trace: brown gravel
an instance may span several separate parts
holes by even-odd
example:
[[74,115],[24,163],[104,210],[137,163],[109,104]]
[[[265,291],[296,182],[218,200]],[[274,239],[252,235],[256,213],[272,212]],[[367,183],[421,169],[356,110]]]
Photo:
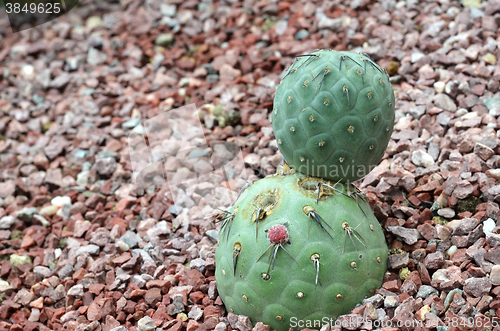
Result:
[[[248,1],[80,1],[80,6],[65,16],[37,28],[13,34],[3,11],[0,15],[0,278],[0,330],[141,330],[171,330],[175,331],[253,329],[248,317],[227,313],[216,290],[214,254],[217,230],[207,217],[212,210],[201,194],[215,196],[216,186],[207,182],[196,184],[193,195],[171,191],[158,180],[158,169],[148,167],[148,175],[159,185],[133,186],[128,134],[141,129],[140,123],[175,108],[194,103],[203,120],[205,138],[209,142],[226,141],[241,149],[250,182],[274,172],[281,161],[269,119],[275,88],[284,69],[293,62],[294,56],[323,48],[367,53],[388,71],[396,93],[396,125],[386,154],[378,168],[357,183],[371,204],[384,229],[390,249],[389,268],[380,291],[340,319],[347,330],[420,330],[447,325],[449,330],[498,328],[500,313],[500,71],[497,61],[500,57],[500,1],[430,1],[292,1],[286,2]],[[165,172],[186,168],[185,176],[211,167],[206,158],[192,164],[187,153],[165,159]],[[211,161],[224,163],[224,150],[217,150]],[[230,195],[217,200],[221,207],[231,202]],[[168,140],[167,148],[182,149],[175,140]],[[270,327],[258,322],[253,330],[267,331]],[[223,182],[241,189],[245,182]]]

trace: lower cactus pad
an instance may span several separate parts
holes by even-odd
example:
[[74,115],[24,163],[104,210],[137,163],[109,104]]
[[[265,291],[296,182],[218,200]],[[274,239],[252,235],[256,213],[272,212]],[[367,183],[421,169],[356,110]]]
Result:
[[228,311],[249,316],[253,323],[261,321],[278,330],[288,330],[293,320],[317,320],[335,318],[350,311],[367,296],[371,295],[381,284],[386,268],[388,250],[383,232],[369,205],[352,186],[337,184],[297,173],[287,175],[278,174],[259,180],[242,193],[233,207],[225,213],[225,221],[222,227],[216,252],[216,276],[218,291]]

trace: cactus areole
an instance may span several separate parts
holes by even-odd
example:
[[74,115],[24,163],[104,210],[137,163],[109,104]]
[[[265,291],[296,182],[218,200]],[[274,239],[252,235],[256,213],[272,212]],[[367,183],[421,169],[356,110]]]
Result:
[[371,60],[368,56],[356,53],[321,50],[298,58],[288,70],[276,90],[272,115],[272,124],[279,149],[291,167],[302,173],[335,181],[350,182],[365,176],[378,164],[383,156],[393,130],[395,114],[395,99],[394,92],[386,71]]
[[329,320],[350,312],[356,305],[380,287],[386,268],[388,250],[383,232],[369,205],[353,186],[304,175],[292,170],[287,173],[280,172],[255,182],[242,193],[231,209],[221,213],[222,223],[216,255],[216,277],[218,292],[228,312],[247,315],[254,324],[260,321],[279,331],[289,329],[297,321]]

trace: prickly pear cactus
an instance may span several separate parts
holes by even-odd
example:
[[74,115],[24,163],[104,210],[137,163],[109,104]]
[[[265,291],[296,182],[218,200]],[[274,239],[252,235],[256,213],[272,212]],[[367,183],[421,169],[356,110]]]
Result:
[[261,321],[278,330],[288,330],[296,320],[320,320],[325,317],[333,319],[348,312],[380,286],[385,272],[388,252],[383,232],[369,205],[353,187],[303,175],[293,171],[293,174],[278,174],[261,179],[244,191],[231,209],[218,215],[222,223],[216,255],[216,276],[218,292],[228,311],[249,316],[253,323]]
[[386,71],[373,62],[369,57],[356,53],[321,50],[301,57],[289,68],[277,89],[274,101],[272,124],[279,148],[288,163],[299,172],[336,181],[348,182],[356,180],[366,175],[380,162],[392,134],[395,115],[395,96]]

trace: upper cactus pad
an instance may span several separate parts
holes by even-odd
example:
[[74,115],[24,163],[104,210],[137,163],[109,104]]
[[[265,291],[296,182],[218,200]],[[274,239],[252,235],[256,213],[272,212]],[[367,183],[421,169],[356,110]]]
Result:
[[379,163],[384,153],[392,133],[394,122],[395,99],[392,86],[385,71],[365,55],[348,52],[341,52],[329,50],[321,50],[301,57],[289,68],[277,89],[274,101],[272,124],[279,148],[288,163],[299,172],[336,181],[349,182],[363,177]]

